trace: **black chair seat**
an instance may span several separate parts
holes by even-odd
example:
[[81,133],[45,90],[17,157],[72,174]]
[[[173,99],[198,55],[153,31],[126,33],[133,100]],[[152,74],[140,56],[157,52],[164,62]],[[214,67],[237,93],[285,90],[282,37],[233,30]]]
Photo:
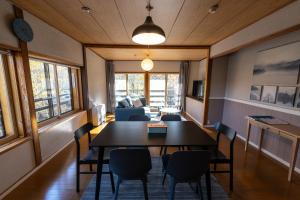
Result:
[[230,161],[230,159],[226,157],[227,156],[220,151],[219,151],[215,152],[217,151],[212,151],[211,154],[211,161],[209,162],[214,163],[229,163]]
[[[91,148],[86,154],[80,161],[80,163],[85,164],[83,163],[88,163],[88,164],[90,163],[97,164],[98,155],[98,151],[97,148]],[[109,158],[109,156],[111,149],[107,149],[105,148],[103,160],[104,164],[108,164]]]

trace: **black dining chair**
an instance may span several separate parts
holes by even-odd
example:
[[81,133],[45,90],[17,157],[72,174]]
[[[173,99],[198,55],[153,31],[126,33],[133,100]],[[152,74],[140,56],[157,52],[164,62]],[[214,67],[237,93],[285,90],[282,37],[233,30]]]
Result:
[[[217,122],[214,126],[217,132],[217,146],[213,151],[211,155],[212,156],[211,161],[212,164],[214,164],[214,170],[210,172],[215,173],[229,173],[230,177],[229,183],[230,191],[233,191],[233,170],[234,150],[234,143],[236,136],[236,131],[229,127],[219,122]],[[222,135],[229,141],[230,145],[230,152],[229,157],[228,157],[219,150],[219,146],[221,135]],[[217,170],[217,164],[228,164],[229,166],[229,170]]]
[[147,183],[147,175],[149,171],[150,171],[152,167],[150,153],[148,149],[115,149],[110,152],[110,161],[109,165],[112,172],[118,177],[115,191],[115,195],[114,199],[117,200],[118,196],[119,187],[123,179],[124,180],[141,180],[143,184],[144,192],[144,196],[146,200],[148,200]]
[[[90,131],[94,128],[92,124],[91,123],[87,123],[75,131],[74,136],[76,144],[76,191],[79,192],[80,188],[80,174],[96,174],[92,167],[93,164],[97,164],[98,155],[98,151],[96,149],[92,148],[89,145],[89,149],[88,151],[82,159],[80,156],[80,150],[81,152],[80,143],[80,139],[87,134],[88,136],[88,146],[91,142],[91,135]],[[113,177],[112,172],[109,171],[105,172],[101,172],[104,174],[109,174],[110,176],[112,190],[113,194],[115,190]],[[106,148],[104,155],[103,165],[104,164],[109,164],[109,153],[107,149]],[[90,169],[90,171],[81,171],[80,168],[81,165],[89,165]]]
[[128,120],[131,121],[150,121],[150,118],[148,116],[144,115],[131,115]]
[[211,199],[211,192],[210,169],[210,151],[178,151],[171,155],[167,154],[162,157],[164,171],[164,175],[162,184],[164,184],[166,178],[166,174],[170,176],[170,182],[169,189],[170,191],[169,196],[169,200],[173,200],[175,195],[175,188],[177,183],[197,183],[197,191],[200,191],[200,196],[203,200],[203,196],[201,186],[201,178],[205,173],[206,180],[207,196],[209,200]]
[[[161,117],[161,121],[182,121],[181,118],[181,117],[182,116],[178,115],[173,114],[175,115],[166,114],[168,115],[164,115]],[[161,156],[163,151],[165,155],[167,151],[167,147],[161,147],[160,152],[160,154]],[[180,145],[178,148],[180,151],[182,147],[183,151],[184,150],[184,146],[181,147]]]

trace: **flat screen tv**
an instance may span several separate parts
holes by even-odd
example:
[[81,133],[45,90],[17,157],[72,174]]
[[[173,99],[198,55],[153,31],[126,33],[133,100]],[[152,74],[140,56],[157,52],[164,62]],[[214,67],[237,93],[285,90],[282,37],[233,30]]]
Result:
[[198,98],[202,98],[204,97],[204,93],[203,82],[202,80],[195,80],[194,79],[193,84],[192,96]]

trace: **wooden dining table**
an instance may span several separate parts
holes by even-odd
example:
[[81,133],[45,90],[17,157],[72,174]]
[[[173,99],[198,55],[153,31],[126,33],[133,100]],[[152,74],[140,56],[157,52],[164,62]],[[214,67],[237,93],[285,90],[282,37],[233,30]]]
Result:
[[[104,149],[110,147],[176,147],[180,146],[201,147],[208,147],[217,146],[216,141],[212,138],[202,129],[198,125],[191,121],[180,121],[164,122],[168,125],[166,134],[158,134],[152,135],[148,134],[147,124],[152,122],[134,121],[117,121],[113,122],[110,122],[93,140],[89,146],[99,149],[98,156],[96,184],[95,199],[98,200],[100,193],[100,188],[102,172]],[[210,192],[209,192],[208,197],[211,198]],[[208,190],[211,191],[210,185]]]

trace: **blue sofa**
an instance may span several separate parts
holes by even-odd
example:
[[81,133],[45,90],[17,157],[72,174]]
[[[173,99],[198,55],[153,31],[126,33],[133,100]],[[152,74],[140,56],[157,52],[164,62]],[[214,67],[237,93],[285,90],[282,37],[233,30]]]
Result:
[[124,108],[118,107],[115,110],[115,120],[118,121],[128,121],[130,116],[133,115],[145,115],[151,118],[150,113],[150,108],[148,107],[141,107],[137,108],[133,107],[128,107]]

